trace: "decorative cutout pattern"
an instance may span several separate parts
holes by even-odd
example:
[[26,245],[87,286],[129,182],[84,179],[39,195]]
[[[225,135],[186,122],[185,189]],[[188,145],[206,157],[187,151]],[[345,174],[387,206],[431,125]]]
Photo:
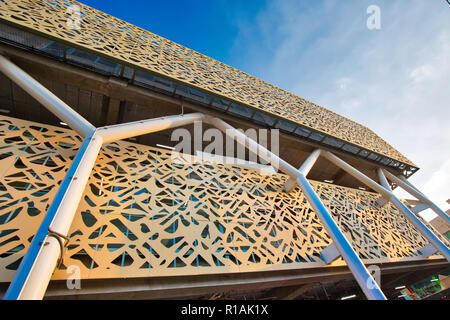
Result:
[[[80,265],[82,278],[104,278],[182,275],[323,267],[324,263],[319,258],[320,252],[332,242],[299,188],[288,194],[282,190],[287,177],[281,173],[262,177],[258,171],[230,165],[201,163],[192,156],[183,156],[191,162],[172,161],[171,151],[121,141],[104,145],[92,173],[70,231],[70,242],[64,258],[62,269],[55,272],[53,279],[64,279],[69,276],[64,269],[70,265]],[[11,281],[17,267],[53,198],[81,142],[73,131],[7,117],[0,118],[0,281]],[[313,186],[361,257],[366,262],[387,262],[402,259],[424,259],[416,252],[428,242],[391,206],[380,209],[374,204],[379,194],[311,181]]]
[[[372,131],[366,127],[268,83],[173,42],[99,11],[74,1],[64,0],[45,1],[37,0],[2,0],[0,4],[0,19],[67,43],[72,46],[78,46],[100,55],[132,65],[172,79],[260,110],[343,140],[415,167],[415,165]],[[69,16],[67,8],[71,5],[78,5],[81,10],[80,29],[69,29],[67,23]]]

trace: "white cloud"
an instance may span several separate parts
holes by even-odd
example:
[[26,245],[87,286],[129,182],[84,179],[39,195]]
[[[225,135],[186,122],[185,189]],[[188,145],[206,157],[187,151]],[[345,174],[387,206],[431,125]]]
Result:
[[[248,22],[241,24],[241,32],[235,43],[236,61],[245,61],[244,70],[369,127],[422,169],[409,180],[445,210],[445,200],[450,197],[450,167],[448,163],[450,156],[450,92],[448,88],[450,76],[450,11],[445,1],[406,1],[370,0],[352,1],[343,5],[341,1],[270,1],[265,10],[259,13],[256,23]],[[366,26],[366,8],[375,2],[381,9],[381,30],[368,30]]]
[[338,89],[343,90],[347,89],[351,83],[352,82],[350,78],[344,77],[342,78],[341,78],[336,81],[336,85]]

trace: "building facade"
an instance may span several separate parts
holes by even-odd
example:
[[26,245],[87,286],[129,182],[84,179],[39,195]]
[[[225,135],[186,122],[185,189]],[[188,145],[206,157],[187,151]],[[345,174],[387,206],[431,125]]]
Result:
[[[449,239],[450,239],[450,225],[446,223],[445,219],[439,216],[436,217],[430,221],[430,223],[437,231],[438,232],[443,235]],[[447,215],[450,214],[450,210],[447,210],[446,213]],[[446,202],[450,204],[450,199]]]
[[[268,292],[277,298],[296,297],[315,284],[354,278],[363,295],[370,299],[384,299],[396,286],[396,277],[448,267],[449,241],[417,215],[421,208],[432,208],[448,225],[448,216],[406,180],[420,168],[370,129],[263,81],[161,37],[74,1],[7,1],[0,2],[0,133],[0,279],[6,300],[75,297],[165,298],[185,296],[193,297],[237,290],[252,290],[262,295]],[[419,200],[415,203],[398,200],[391,191],[394,187],[402,187]],[[176,148],[175,130],[193,138],[179,154]],[[211,151],[213,128],[223,133],[223,139],[213,151],[228,158],[215,158]],[[81,279],[81,286],[69,286]],[[230,152],[226,142],[231,141],[233,148]]]

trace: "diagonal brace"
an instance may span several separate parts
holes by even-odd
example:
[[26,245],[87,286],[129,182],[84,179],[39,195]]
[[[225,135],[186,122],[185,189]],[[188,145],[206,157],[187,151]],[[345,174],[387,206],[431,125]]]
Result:
[[269,162],[274,168],[278,168],[297,182],[332,239],[337,248],[363,291],[368,299],[377,300],[386,300],[386,298],[376,282],[348,241],[338,226],[329,212],[311,186],[304,174],[311,169],[320,153],[319,151],[311,154],[302,167],[302,172],[298,170],[244,134],[220,119],[207,116],[205,121],[219,129],[242,145],[251,150],[257,150],[260,157]]

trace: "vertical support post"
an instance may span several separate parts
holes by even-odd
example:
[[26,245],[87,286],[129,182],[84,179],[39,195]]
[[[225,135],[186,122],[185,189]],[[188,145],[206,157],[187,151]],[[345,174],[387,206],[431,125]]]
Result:
[[299,169],[299,172],[306,177],[316,162],[319,157],[321,153],[321,150],[319,149],[315,149],[310,155],[303,163]]
[[377,173],[381,186],[388,190],[392,190],[385,176],[380,168],[378,168],[377,171]]
[[[379,175],[378,171],[377,171],[379,179],[380,184],[386,189],[389,190],[391,190],[390,186],[384,175]],[[376,202],[378,206],[382,207],[385,206],[386,203],[388,203],[390,198],[385,196],[382,196],[378,198]]]
[[395,183],[409,193],[424,203],[428,204],[431,209],[445,220],[448,225],[450,225],[450,217],[442,210],[422,193],[408,181],[404,181],[384,169],[382,173],[386,174],[387,178]]
[[[321,149],[316,149],[311,153],[303,163],[301,166],[298,171],[301,173],[306,177],[312,168],[319,157],[321,153]],[[286,192],[289,192],[295,187],[296,183],[296,179],[292,178],[289,178],[286,182],[284,186]]]

